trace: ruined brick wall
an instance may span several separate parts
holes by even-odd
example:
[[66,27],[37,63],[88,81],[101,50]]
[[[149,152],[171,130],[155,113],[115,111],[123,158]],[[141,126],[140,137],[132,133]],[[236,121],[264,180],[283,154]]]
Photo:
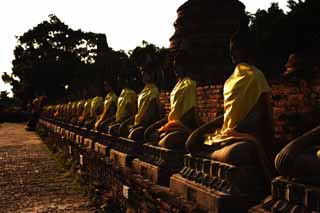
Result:
[[[275,135],[278,143],[284,144],[308,131],[320,123],[319,107],[320,105],[320,75],[309,82],[304,81],[288,82],[276,82],[271,84],[272,90],[273,108],[273,112],[275,127]],[[223,85],[209,85],[211,86],[198,87],[197,91],[198,113],[200,120],[204,123],[215,118],[219,115],[223,113]],[[169,102],[170,92],[161,92],[160,101],[167,113],[170,109],[170,104]]]

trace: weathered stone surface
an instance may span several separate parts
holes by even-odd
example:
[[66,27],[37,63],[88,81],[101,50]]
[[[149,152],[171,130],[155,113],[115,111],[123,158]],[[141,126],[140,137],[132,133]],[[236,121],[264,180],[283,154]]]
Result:
[[208,210],[208,212],[216,213],[221,212],[247,212],[248,207],[246,199],[239,194],[238,195],[232,194],[227,193],[209,188],[205,186],[194,181],[192,181],[182,177],[180,174],[176,174],[171,177],[170,184],[170,189],[174,192],[180,193],[184,199],[198,203],[201,207]]
[[232,69],[232,66],[228,52],[229,46],[229,37],[236,31],[240,24],[241,20],[245,18],[245,6],[240,1],[236,0],[218,1],[220,0],[205,0],[201,1],[193,0],[189,0],[177,9],[178,17],[174,23],[175,31],[174,35],[170,39],[170,50],[174,53],[180,49],[184,49],[192,53],[193,62],[195,65],[195,73],[200,74],[202,82],[210,83],[206,81],[212,79],[213,82],[224,82],[224,81]]
[[257,206],[252,208],[249,212],[254,212],[258,211],[263,212],[320,212],[320,188],[312,186],[299,183],[298,182],[290,181],[283,177],[278,177],[272,181],[272,195],[261,204]]

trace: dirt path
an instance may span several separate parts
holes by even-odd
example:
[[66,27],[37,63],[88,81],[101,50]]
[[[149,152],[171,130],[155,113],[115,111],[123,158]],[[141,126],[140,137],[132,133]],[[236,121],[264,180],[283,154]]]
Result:
[[6,213],[11,212],[95,212],[89,203],[88,199],[80,193],[79,186],[69,177],[65,173],[56,161],[52,157],[46,146],[42,143],[39,137],[33,132],[28,132],[24,130],[24,124],[0,123],[0,212]]

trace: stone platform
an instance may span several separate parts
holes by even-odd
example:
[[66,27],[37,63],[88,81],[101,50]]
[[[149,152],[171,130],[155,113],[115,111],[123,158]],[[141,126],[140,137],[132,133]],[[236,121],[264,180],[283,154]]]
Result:
[[249,210],[250,213],[259,212],[266,212],[264,213],[273,212],[293,212],[297,213],[308,212],[317,213],[315,212],[320,212],[320,188],[318,187],[308,185],[289,180],[281,176],[274,179],[272,183],[272,195],[266,199],[259,205]]
[[134,171],[146,178],[150,179],[154,183],[169,186],[170,176],[177,172],[182,168],[183,162],[183,157],[184,153],[171,150],[152,145],[148,144],[144,144],[142,147],[142,152],[139,158],[134,159],[132,165]]

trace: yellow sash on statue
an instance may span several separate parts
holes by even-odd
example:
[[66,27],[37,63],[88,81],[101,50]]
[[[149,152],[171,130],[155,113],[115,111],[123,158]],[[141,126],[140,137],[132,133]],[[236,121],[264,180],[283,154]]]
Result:
[[90,114],[90,112],[92,99],[91,97],[90,99],[86,100],[84,104],[82,114],[80,118],[80,121],[85,121],[88,117]]
[[90,115],[91,118],[95,118],[99,115],[100,115],[103,109],[103,98],[101,96],[97,96],[92,100],[91,104]]
[[116,95],[113,91],[111,92],[109,92],[106,96],[104,102],[103,111],[101,115],[99,116],[98,120],[95,124],[95,129],[97,129],[100,123],[105,119],[106,119],[110,108],[111,105],[112,107],[112,104],[116,104],[117,102],[118,97]]
[[116,116],[116,121],[121,121],[127,117],[128,116],[135,113],[137,108],[137,97],[135,91],[132,90],[128,88],[124,88],[121,93],[118,99],[117,109]]
[[177,82],[177,83],[172,91],[170,95],[170,106],[171,110],[168,116],[168,123],[163,126],[158,130],[161,131],[165,131],[169,129],[176,128],[184,127],[183,123],[180,121],[184,114],[194,107],[196,107],[196,82],[192,80],[188,77],[185,77]]
[[270,88],[267,82],[263,73],[258,69],[255,66],[244,63],[239,63],[236,67],[234,72],[225,83],[223,92],[224,98],[224,122],[222,127],[220,131],[216,132],[213,136],[209,136],[206,141],[206,144],[211,144],[215,142],[225,141],[232,139],[244,139],[252,141],[255,141],[255,138],[251,135],[243,133],[236,132],[235,129],[240,122],[245,119],[248,114],[257,103],[262,93],[270,92]]
[[[138,97],[138,112],[135,116],[135,119],[134,124],[137,125],[141,124],[143,121],[142,119],[146,117],[147,115],[150,104],[152,100],[160,98],[159,97],[159,91],[156,85],[154,84],[147,84],[141,92]],[[159,100],[157,103],[159,104]]]

